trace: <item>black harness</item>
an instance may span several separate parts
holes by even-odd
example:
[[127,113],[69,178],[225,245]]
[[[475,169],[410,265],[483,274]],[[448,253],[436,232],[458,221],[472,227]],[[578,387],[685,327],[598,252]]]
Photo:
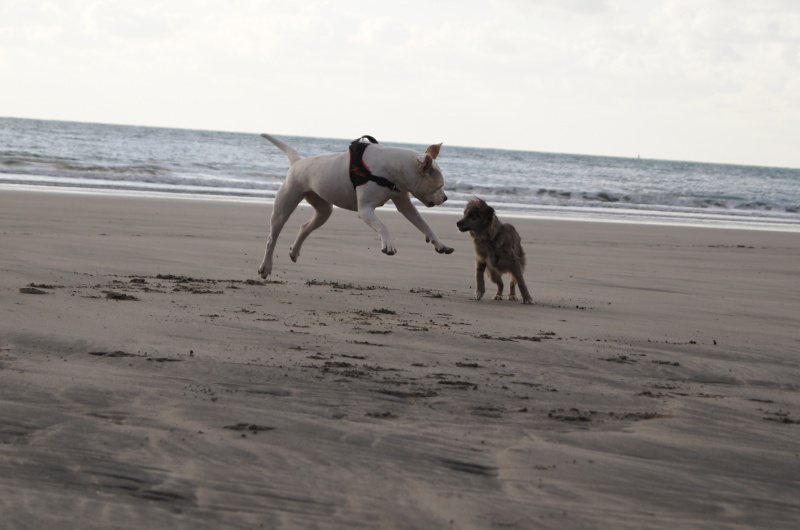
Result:
[[[364,152],[369,145],[379,143],[373,136],[365,135],[354,140],[349,146],[350,160],[349,169],[350,179],[354,187],[365,184],[370,181],[374,182],[393,191],[399,191],[395,184],[384,177],[373,175],[363,161],[363,156]],[[360,141],[365,138],[369,143]]]

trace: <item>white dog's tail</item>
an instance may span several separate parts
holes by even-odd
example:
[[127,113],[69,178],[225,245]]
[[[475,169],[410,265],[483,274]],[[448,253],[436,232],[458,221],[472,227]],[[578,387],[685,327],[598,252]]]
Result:
[[261,134],[261,136],[272,143],[279,148],[285,153],[288,158],[290,162],[290,166],[302,158],[296,150],[286,144],[275,138],[267,134]]

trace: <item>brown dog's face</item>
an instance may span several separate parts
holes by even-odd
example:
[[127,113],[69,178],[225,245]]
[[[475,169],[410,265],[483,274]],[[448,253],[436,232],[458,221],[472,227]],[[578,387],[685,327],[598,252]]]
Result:
[[467,203],[464,213],[464,217],[456,223],[460,232],[473,231],[480,231],[484,230],[491,224],[494,217],[494,210],[486,202],[481,199],[473,199]]

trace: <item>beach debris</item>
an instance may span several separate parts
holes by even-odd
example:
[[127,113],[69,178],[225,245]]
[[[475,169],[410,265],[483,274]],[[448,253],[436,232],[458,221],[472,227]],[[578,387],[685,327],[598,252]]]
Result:
[[19,289],[19,292],[25,294],[48,294],[44,289],[51,290],[55,289],[59,286],[48,284],[43,284],[29,283],[27,286]]
[[485,417],[492,418],[502,418],[503,414],[506,410],[502,407],[488,406],[478,406],[472,408],[472,414]]
[[168,502],[189,501],[193,500],[192,494],[185,494],[167,491],[151,490],[140,490],[132,493],[134,496],[153,501]]
[[680,388],[678,385],[670,383],[655,383],[651,385],[653,388],[665,390],[675,390]]
[[455,363],[456,367],[469,368],[480,368],[483,367],[476,362],[460,362],[460,361]]
[[47,292],[43,290],[36,287],[24,287],[19,289],[19,292],[23,294],[27,294],[42,295],[48,294]]
[[523,381],[512,381],[511,384],[525,386],[537,389],[538,391],[549,392],[558,392],[558,389],[550,386],[547,386],[541,383],[535,383]]
[[334,289],[345,290],[365,290],[388,289],[384,287],[364,286],[347,283],[342,283],[334,281],[319,281],[315,279],[306,281],[305,286],[327,286]]
[[413,288],[408,292],[415,294],[422,294],[430,298],[443,298],[443,294],[439,292],[430,289],[422,288],[417,289]]
[[456,388],[465,390],[472,387],[472,390],[476,390],[478,387],[478,385],[467,381],[460,381],[442,380],[437,382],[440,385],[445,385],[450,386]]
[[655,393],[651,391],[647,390],[648,391],[643,391],[635,395],[640,396],[642,396],[652,398],[670,398],[674,397],[667,393],[663,393],[661,392]]
[[113,358],[114,357],[136,357],[141,355],[129,353],[122,351],[118,350],[109,352],[101,351],[88,352],[89,355],[105,357]]
[[338,368],[352,368],[356,365],[345,361],[327,361],[324,363],[325,369]]
[[366,416],[381,419],[392,419],[397,417],[396,415],[390,412],[386,411],[387,412],[368,412],[365,414]]
[[125,300],[134,301],[138,301],[139,299],[138,297],[124,293],[122,293],[115,291],[102,291],[106,296],[106,298],[118,301],[127,301]]
[[781,411],[770,413],[772,415],[763,417],[764,420],[769,421],[785,424],[800,424],[800,420],[796,420],[789,418],[790,412]]
[[601,360],[609,362],[614,362],[624,364],[631,364],[637,362],[637,361],[631,358],[626,355],[617,355],[606,358],[602,358]]
[[403,398],[429,398],[438,396],[437,392],[433,390],[427,389],[414,390],[408,391],[384,389],[380,389],[375,392],[394,397]]
[[234,424],[225,426],[222,428],[237,431],[249,431],[254,434],[259,433],[257,432],[274,430],[275,427],[268,426],[264,426],[243,422]]
[[615,412],[601,413],[597,411],[582,411],[577,408],[571,408],[567,410],[563,409],[553,409],[548,413],[548,417],[557,420],[571,422],[593,422],[598,419],[600,423],[604,423],[600,416],[605,416],[612,420],[625,421],[638,421],[670,417],[657,412],[623,412],[619,413]]
[[497,337],[487,334],[480,334],[482,335],[474,336],[474,338],[492,340],[505,341],[512,342],[516,342],[513,338],[503,337]]
[[592,416],[597,413],[594,411],[582,412],[576,408],[571,408],[567,410],[561,409],[553,409],[548,413],[548,417],[556,420],[572,422],[592,422]]
[[496,476],[498,472],[498,468],[491,466],[457,460],[449,458],[440,458],[439,460],[441,464],[450,469],[456,471],[485,476],[492,477]]
[[621,413],[609,412],[608,415],[612,418],[620,420],[631,421],[637,421],[653,419],[660,418],[664,418],[668,416],[655,412],[627,412]]
[[156,278],[164,280],[171,280],[179,282],[184,282],[203,281],[201,280],[197,280],[191,277],[181,275],[165,274],[157,274]]
[[680,366],[680,362],[675,362],[660,360],[652,360],[651,363],[662,365],[673,366]]
[[279,284],[285,284],[285,282],[281,280],[277,280],[269,279],[257,280],[249,279],[242,282],[243,283],[249,285],[255,286],[259,286]]
[[147,361],[157,362],[161,363],[166,362],[179,362],[183,359],[163,357],[151,357],[146,354],[135,354],[119,350],[113,351],[98,351],[88,352],[89,355],[101,357],[112,358],[135,357],[146,358]]
[[179,285],[175,286],[172,290],[172,292],[188,292],[191,294],[224,294],[223,290],[214,290],[183,285],[181,284],[185,282],[178,282]]

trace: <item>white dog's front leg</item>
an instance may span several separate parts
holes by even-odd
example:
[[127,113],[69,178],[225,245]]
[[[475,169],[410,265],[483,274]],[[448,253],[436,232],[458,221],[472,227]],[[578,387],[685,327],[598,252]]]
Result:
[[388,255],[394,255],[396,252],[393,239],[390,234],[387,228],[376,216],[374,207],[370,206],[365,206],[359,205],[358,216],[361,219],[380,235],[382,246],[381,251]]
[[402,214],[416,227],[426,236],[426,242],[432,242],[437,252],[447,254],[452,253],[454,249],[441,242],[433,231],[422,217],[407,195],[406,196],[394,198],[393,201],[398,211]]

